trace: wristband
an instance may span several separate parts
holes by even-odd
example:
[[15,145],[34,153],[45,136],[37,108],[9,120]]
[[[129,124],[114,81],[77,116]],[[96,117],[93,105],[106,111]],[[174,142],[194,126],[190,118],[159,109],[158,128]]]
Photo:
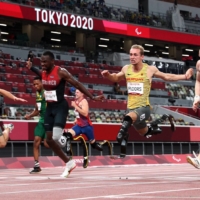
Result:
[[187,81],[187,77],[185,73],[185,78]]
[[200,96],[196,95],[195,94],[194,100],[199,102],[200,100]]

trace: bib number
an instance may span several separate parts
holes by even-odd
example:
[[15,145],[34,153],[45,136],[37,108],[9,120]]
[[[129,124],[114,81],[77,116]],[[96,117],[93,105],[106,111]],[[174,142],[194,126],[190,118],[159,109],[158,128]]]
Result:
[[56,91],[54,90],[50,91],[45,91],[44,93],[46,102],[47,101],[53,101],[57,102],[57,98]]
[[128,82],[127,87],[129,95],[130,94],[138,94],[142,95],[143,93],[143,83],[138,83]]

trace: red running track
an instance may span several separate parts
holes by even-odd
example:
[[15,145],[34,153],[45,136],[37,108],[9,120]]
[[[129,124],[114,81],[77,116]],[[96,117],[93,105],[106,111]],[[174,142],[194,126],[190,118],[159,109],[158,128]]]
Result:
[[97,200],[112,199],[156,199],[160,200],[173,199],[189,200],[194,199],[200,199],[200,180],[199,171],[189,164],[179,164],[173,165],[169,164],[163,165],[142,165],[102,167],[89,167],[85,169],[78,167],[73,171],[67,179],[59,177],[63,170],[61,167],[55,168],[44,168],[40,174],[29,175],[29,169],[0,169],[0,199],[3,200],[78,200],[88,200],[93,199]]

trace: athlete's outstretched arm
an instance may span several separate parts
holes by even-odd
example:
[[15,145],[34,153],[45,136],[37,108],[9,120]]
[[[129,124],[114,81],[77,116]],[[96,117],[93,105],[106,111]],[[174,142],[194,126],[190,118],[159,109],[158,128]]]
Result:
[[36,74],[41,78],[42,77],[41,74],[41,70],[40,70],[37,68],[33,66],[29,69],[32,71]]
[[59,70],[59,74],[60,78],[62,78],[66,80],[66,81],[72,85],[77,89],[81,91],[83,93],[90,98],[94,100],[99,100],[105,98],[101,95],[102,96],[98,96],[94,97],[81,83],[73,78],[73,77],[67,70],[62,68],[62,69]]
[[37,104],[36,103],[35,108],[32,112],[33,113],[27,114],[23,117],[26,119],[30,119],[35,116],[38,116],[39,114],[39,112]]
[[125,75],[124,70],[126,66],[125,65],[119,73],[114,73],[110,74],[108,70],[103,70],[101,73],[103,77],[108,79],[109,80],[113,82],[118,82],[124,79],[125,79]]
[[27,102],[27,100],[20,98],[19,98],[15,96],[9,92],[3,89],[0,89],[0,94],[4,96],[5,97],[9,98],[15,101],[18,101]]
[[154,66],[150,66],[152,71],[153,71],[153,76],[158,77],[156,78],[160,78],[166,81],[171,81],[186,80],[190,79],[193,74],[193,69],[191,68],[187,70],[185,74],[175,75],[177,74],[164,73],[160,71]]
[[30,57],[26,63],[26,67],[32,71],[40,77],[41,77],[41,70],[40,70],[37,68],[33,66],[32,67],[32,62],[30,61]]

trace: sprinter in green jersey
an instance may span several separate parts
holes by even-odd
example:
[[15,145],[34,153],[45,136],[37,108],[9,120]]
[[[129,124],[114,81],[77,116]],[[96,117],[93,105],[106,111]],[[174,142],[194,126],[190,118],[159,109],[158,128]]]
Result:
[[30,172],[30,174],[37,173],[41,171],[40,165],[39,162],[39,147],[43,139],[44,141],[44,146],[48,148],[49,148],[48,144],[46,142],[46,136],[44,126],[44,117],[46,109],[46,103],[44,95],[44,91],[41,79],[40,77],[35,77],[33,83],[34,86],[36,90],[36,103],[35,108],[33,112],[25,116],[26,119],[31,119],[32,117],[40,115],[39,121],[34,131],[34,139],[33,152],[35,163],[33,168]]

